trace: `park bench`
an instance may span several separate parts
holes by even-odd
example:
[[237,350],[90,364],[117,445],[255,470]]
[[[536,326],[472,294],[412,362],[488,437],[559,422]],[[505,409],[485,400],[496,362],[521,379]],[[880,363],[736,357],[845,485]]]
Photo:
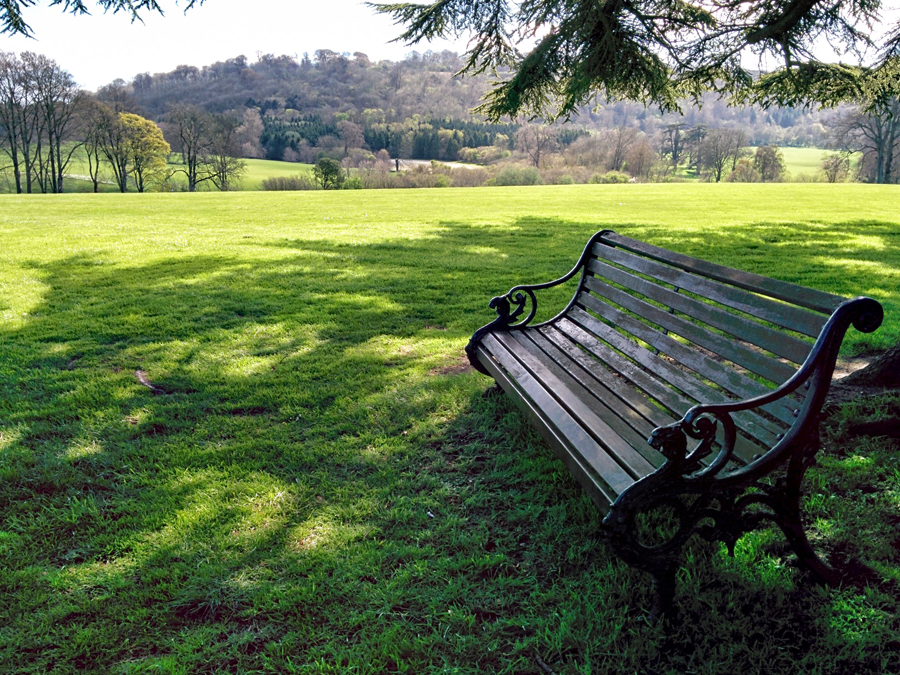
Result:
[[[592,236],[573,270],[550,283],[517,286],[489,303],[499,316],[473,334],[465,350],[474,368],[494,378],[530,419],[605,516],[602,524],[613,549],[625,562],[652,575],[655,588],[653,615],[666,613],[672,601],[681,548],[692,535],[725,542],[731,551],[740,536],[771,521],[778,524],[803,565],[825,582],[837,582],[841,575],[822,561],[811,548],[800,518],[801,481],[819,446],[818,416],[826,398],[842,338],[851,324],[859,331],[872,332],[882,323],[882,306],[868,297],[850,299],[693,258],[604,230]],[[581,274],[572,301],[553,319],[531,325],[537,309],[536,292],[568,281]]]

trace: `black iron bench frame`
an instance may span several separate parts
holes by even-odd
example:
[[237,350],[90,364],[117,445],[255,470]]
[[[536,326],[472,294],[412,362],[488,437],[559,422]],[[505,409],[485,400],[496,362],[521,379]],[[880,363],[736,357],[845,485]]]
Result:
[[[547,283],[517,286],[489,302],[498,317],[475,332],[465,350],[473,367],[492,378],[512,397],[604,514],[603,525],[612,548],[623,561],[652,575],[656,592],[652,613],[656,618],[670,609],[682,547],[693,534],[724,542],[733,553],[735,543],[743,534],[774,521],[805,567],[826,583],[840,582],[841,574],[821,560],[810,545],[801,520],[801,480],[819,448],[819,415],[826,398],[842,339],[851,325],[864,333],[878,329],[884,316],[881,304],[865,296],[851,299],[707,262],[604,230],[591,237],[576,265],[566,275]],[[551,320],[532,324],[537,311],[537,292],[566,282],[579,274],[581,280],[569,304]],[[642,517],[662,510],[674,515],[674,526],[665,540],[648,543]]]

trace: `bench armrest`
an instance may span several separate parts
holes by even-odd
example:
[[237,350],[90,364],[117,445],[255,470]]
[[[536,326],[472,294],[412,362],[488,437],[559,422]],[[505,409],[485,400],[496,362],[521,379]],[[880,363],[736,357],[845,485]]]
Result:
[[[476,370],[488,374],[481,365],[475,354],[475,350],[482,337],[495,330],[513,330],[522,328],[528,325],[536,315],[538,304],[535,291],[553,287],[569,281],[580,271],[584,274],[588,260],[595,243],[613,230],[601,230],[591,237],[574,267],[564,275],[552,281],[541,283],[516,285],[503,295],[493,297],[488,306],[497,312],[497,318],[475,331],[465,349],[470,362]],[[562,313],[568,310],[578,293],[576,293]],[[530,308],[526,316],[521,318],[529,304]]]
[[[736,438],[736,430],[731,414],[760,407],[786,396],[806,384],[810,389],[797,416],[797,420],[779,439],[775,445],[752,463],[727,475],[740,478],[778,460],[806,429],[807,422],[818,414],[825,402],[841,342],[850,325],[865,333],[873,332],[882,324],[883,308],[877,301],[866,297],[857,297],[841,304],[833,313],[822,329],[817,340],[803,364],[792,377],[767,394],[735,402],[719,404],[700,404],[691,408],[678,423],[655,429],[649,442],[664,452],[674,463],[688,467],[693,465],[709,452],[718,424],[722,425],[724,440],[716,458],[704,469],[694,474],[692,478],[700,479],[717,474],[731,458]],[[702,441],[695,449],[689,452],[680,450],[681,441],[678,446],[672,445],[672,432],[679,428],[687,436]],[[675,449],[666,450],[667,445]]]

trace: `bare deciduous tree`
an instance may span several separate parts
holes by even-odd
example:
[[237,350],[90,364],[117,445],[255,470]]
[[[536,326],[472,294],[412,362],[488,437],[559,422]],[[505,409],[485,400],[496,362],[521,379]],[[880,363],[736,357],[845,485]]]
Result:
[[113,123],[114,116],[111,110],[104,104],[91,97],[85,97],[81,104],[79,114],[79,125],[83,141],[82,146],[88,165],[88,171],[94,193],[98,192],[100,177],[101,161],[103,157],[102,142],[107,127]]
[[529,124],[522,127],[515,133],[516,147],[527,155],[534,166],[540,168],[543,157],[558,148],[557,135],[554,128],[543,125]]
[[238,131],[242,122],[235,116],[223,114],[212,117],[208,149],[203,161],[210,180],[219,190],[226,191],[238,188],[247,164],[239,158],[240,148],[240,137]]
[[344,147],[343,152],[345,158],[349,153],[350,149],[362,147],[365,141],[362,129],[356,124],[347,120],[343,120],[337,123],[338,132]]
[[621,171],[626,160],[627,155],[631,147],[635,142],[638,133],[636,129],[632,127],[618,126],[610,133],[610,152],[607,163],[607,169],[615,171]]
[[12,164],[16,191],[32,193],[36,188],[43,192],[62,192],[64,171],[77,147],[71,135],[79,102],[83,96],[71,75],[52,60],[42,55],[26,52],[20,55],[0,52],[0,138]]
[[892,97],[873,106],[868,112],[859,107],[855,107],[833,118],[828,134],[830,144],[834,147],[849,152],[863,152],[862,173],[869,180],[878,184],[897,182],[899,173],[898,168],[900,153],[900,99]]
[[702,167],[710,170],[716,182],[720,182],[727,168],[734,170],[743,148],[743,140],[745,136],[743,132],[727,129],[713,129],[708,132],[701,143],[702,147],[700,153]]
[[824,156],[821,166],[822,170],[830,184],[845,180],[849,173],[850,165],[849,157],[840,153],[831,153]]
[[72,134],[77,122],[76,116],[85,94],[78,88],[73,77],[54,61],[43,55],[22,54],[26,77],[31,77],[34,84],[36,114],[41,120],[40,126],[42,133],[38,140],[42,144],[46,140],[46,148],[37,152],[38,178],[43,192],[62,193],[64,173],[81,142],[75,142]]
[[208,176],[203,176],[201,159],[206,153],[210,123],[210,116],[193,105],[179,104],[172,108],[168,116],[169,141],[174,151],[181,155],[182,168],[176,170],[185,174],[187,179],[189,192],[194,192],[199,184],[208,179]]

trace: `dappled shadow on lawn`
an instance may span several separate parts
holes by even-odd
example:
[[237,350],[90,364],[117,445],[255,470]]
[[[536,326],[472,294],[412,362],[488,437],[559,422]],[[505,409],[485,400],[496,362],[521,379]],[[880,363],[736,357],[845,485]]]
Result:
[[[524,218],[510,227],[473,227],[445,221],[428,238],[397,238],[372,244],[298,237],[272,242],[248,242],[246,256],[177,255],[161,260],[113,265],[87,254],[33,267],[48,290],[19,328],[0,328],[0,510],[1,593],[15,602],[0,612],[11,639],[0,660],[39,672],[59,665],[84,672],[219,671],[294,669],[384,671],[465,664],[470,670],[533,670],[535,649],[550,663],[609,666],[626,658],[636,671],[653,658],[660,634],[644,639],[623,628],[650,598],[646,580],[610,559],[598,533],[599,516],[505,397],[481,397],[488,381],[461,366],[460,350],[470,332],[492,318],[486,301],[517,283],[547,281],[568,271],[595,226]],[[897,291],[871,274],[857,280],[851,261],[861,258],[876,266],[897,267],[896,225],[885,223],[845,223],[835,232],[810,224],[786,226],[761,223],[699,238],[627,223],[617,230],[720,262],[811,284],[828,264],[848,277],[846,294],[866,293],[895,304]],[[804,595],[804,615],[792,615],[780,583],[719,564],[703,574],[699,598],[729,616],[752,603],[763,612],[825,626],[828,602]],[[748,653],[730,663],[749,666],[762,646],[708,620],[688,636],[709,645],[728,638]],[[850,640],[823,628],[811,645],[836,640],[850,653]],[[791,672],[796,650],[775,659],[774,672]],[[838,244],[849,235],[869,240],[845,255]],[[282,251],[277,261],[253,254],[253,245]],[[561,308],[572,289],[562,289],[546,304]],[[771,248],[789,248],[772,270]],[[853,662],[869,673],[866,649]],[[740,626],[755,625],[751,612]]]

